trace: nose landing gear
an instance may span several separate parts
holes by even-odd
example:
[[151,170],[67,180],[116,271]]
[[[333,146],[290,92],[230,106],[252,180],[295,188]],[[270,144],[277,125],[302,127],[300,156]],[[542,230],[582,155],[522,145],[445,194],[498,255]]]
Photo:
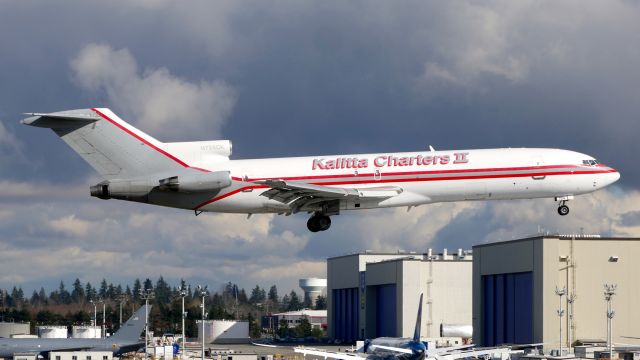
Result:
[[564,196],[560,197],[556,197],[554,200],[559,201],[558,214],[562,216],[567,216],[565,215],[569,214],[570,209],[569,208],[566,204],[566,202],[574,198],[572,197],[574,196]]
[[320,213],[316,213],[308,220],[307,225],[309,231],[313,232],[324,231],[329,229],[331,225],[331,220],[329,216]]

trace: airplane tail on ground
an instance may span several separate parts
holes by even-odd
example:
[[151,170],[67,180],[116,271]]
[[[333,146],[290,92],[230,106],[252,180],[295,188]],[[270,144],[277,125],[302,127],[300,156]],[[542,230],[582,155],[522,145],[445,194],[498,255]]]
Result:
[[129,343],[137,343],[143,330],[145,326],[145,316],[151,308],[151,305],[148,306],[144,305],[137,310],[127,322],[122,325],[118,331],[113,334],[109,339],[110,342],[117,342],[126,344]]
[[121,119],[110,110],[105,108],[94,108],[65,111],[46,114],[33,113],[31,117],[22,120],[23,124],[51,129],[99,173],[107,179],[131,179],[153,173],[188,167],[186,163],[165,151],[166,145],[132,126]]
[[423,298],[423,294],[420,295],[419,305],[416,322],[414,334],[413,339],[413,341],[418,342],[420,342],[421,332],[421,324],[422,310]]

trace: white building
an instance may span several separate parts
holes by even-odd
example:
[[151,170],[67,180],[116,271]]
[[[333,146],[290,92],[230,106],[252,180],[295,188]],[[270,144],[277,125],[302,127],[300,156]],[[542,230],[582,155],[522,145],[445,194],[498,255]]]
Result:
[[[205,343],[227,344],[236,343],[250,343],[249,330],[249,324],[247,321],[225,320],[204,320],[204,335]],[[202,342],[202,321],[197,319],[198,335],[198,342]]]
[[440,328],[442,324],[453,324],[470,325],[472,321],[472,256],[470,251],[459,250],[451,255],[445,248],[442,254],[433,254],[430,249],[426,254],[408,253],[376,253],[368,252],[329,258],[327,264],[328,335],[332,338],[350,341],[384,336],[411,337],[414,332],[420,294],[423,294],[422,338],[440,337]]
[[52,351],[49,355],[49,360],[113,360],[113,353],[110,351]]
[[327,310],[316,310],[302,309],[304,310],[279,313],[271,315],[276,318],[275,323],[279,325],[282,320],[285,320],[290,328],[297,327],[301,323],[302,319],[307,319],[313,328],[319,328],[326,331],[327,325]]
[[30,323],[0,322],[0,337],[5,338],[9,338],[15,335],[26,335],[30,334]]

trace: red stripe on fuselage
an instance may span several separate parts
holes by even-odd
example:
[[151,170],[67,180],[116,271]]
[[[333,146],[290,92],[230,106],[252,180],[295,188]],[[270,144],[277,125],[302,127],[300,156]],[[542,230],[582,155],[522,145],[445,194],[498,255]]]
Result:
[[[480,179],[511,178],[516,178],[538,176],[579,175],[593,174],[614,173],[618,171],[612,169],[607,170],[587,171],[566,171],[523,173],[500,174],[486,175],[466,175],[426,178],[410,178],[370,180],[337,181],[321,182],[312,182],[309,184],[330,186],[331,185],[345,185],[356,184],[360,185],[384,183],[418,182],[435,181],[469,180]],[[556,168],[577,167],[569,165],[552,165],[541,167],[501,168],[478,169],[458,170],[450,170],[427,172],[393,173],[397,175],[403,175],[430,174],[455,173],[467,172],[471,173],[491,171],[528,170],[545,168],[549,169]],[[268,188],[268,186],[247,186],[232,191],[204,202],[193,209],[196,210],[204,206],[238,193],[249,189]],[[275,177],[266,179],[297,180],[304,178],[310,179],[354,177],[354,174],[348,175],[339,175],[312,177],[314,176],[281,178]],[[252,179],[244,180],[239,178],[233,180],[250,182],[256,180]],[[384,173],[383,176],[392,176],[391,173]],[[363,177],[368,175],[357,175]],[[372,174],[367,176],[374,176]]]

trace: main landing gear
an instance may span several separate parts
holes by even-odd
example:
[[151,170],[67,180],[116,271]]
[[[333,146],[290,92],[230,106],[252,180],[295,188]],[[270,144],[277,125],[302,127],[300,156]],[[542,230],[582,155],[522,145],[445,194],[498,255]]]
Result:
[[307,224],[308,229],[312,232],[324,231],[329,229],[331,225],[331,221],[330,217],[321,213],[316,212],[308,221]]
[[567,201],[573,199],[573,196],[564,196],[562,197],[556,197],[554,200],[559,201],[558,214],[562,216],[567,216],[565,215],[569,214],[570,209],[569,208],[566,204]]

